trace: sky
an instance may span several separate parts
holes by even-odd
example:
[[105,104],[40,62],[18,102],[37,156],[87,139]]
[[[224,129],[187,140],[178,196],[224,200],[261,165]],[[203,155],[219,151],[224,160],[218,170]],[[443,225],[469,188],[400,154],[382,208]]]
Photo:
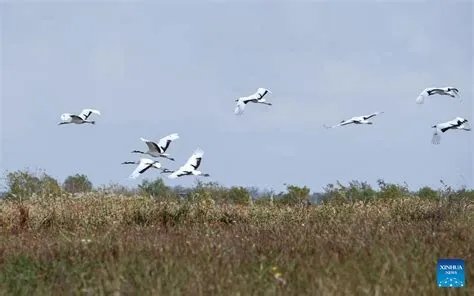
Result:
[[[432,125],[460,116],[474,121],[471,99],[473,92],[473,5],[471,1],[391,2],[359,1],[282,1],[271,3],[264,1],[103,1],[38,2],[0,3],[1,29],[1,84],[0,167],[3,172],[25,169],[42,170],[61,181],[71,174],[86,174],[94,185],[117,183],[127,186],[137,186],[144,178],[153,179],[161,175],[151,170],[136,180],[127,179],[135,167],[120,162],[138,160],[140,155],[129,153],[133,150],[147,150],[140,137],[156,140],[171,133],[178,133],[180,137],[168,149],[175,162],[159,158],[164,168],[178,169],[198,147],[205,152],[200,170],[212,176],[203,180],[217,182],[225,186],[255,186],[265,189],[284,190],[284,183],[307,187],[320,192],[326,184],[359,180],[375,185],[378,178],[395,183],[406,182],[413,191],[422,186],[440,187],[440,179],[453,186],[473,187],[472,132],[450,131],[443,135],[439,146],[431,145]],[[261,86],[273,91],[266,99],[274,105],[248,105],[242,117],[234,115],[235,99],[252,94]],[[96,117],[96,125],[58,125],[62,113],[78,113],[85,108],[99,109],[102,115]],[[414,100],[425,87],[459,87],[462,102],[443,96],[432,97],[422,105],[417,105]],[[373,118],[374,124],[324,129],[323,124],[332,125],[354,116],[369,114],[376,111],[386,112]],[[189,176],[174,180],[164,179],[168,185],[193,186],[197,177]]]

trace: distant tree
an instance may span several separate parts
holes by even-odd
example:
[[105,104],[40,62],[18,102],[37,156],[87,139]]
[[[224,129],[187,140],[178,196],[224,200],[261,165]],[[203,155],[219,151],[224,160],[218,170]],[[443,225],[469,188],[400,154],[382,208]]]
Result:
[[19,171],[9,172],[6,177],[6,182],[8,189],[6,196],[7,199],[28,199],[34,194],[43,196],[56,195],[61,193],[61,188],[59,185],[58,181],[45,173],[34,173],[30,171],[26,170],[17,170]]
[[409,191],[407,185],[403,186],[396,184],[387,183],[383,180],[378,178],[377,183],[380,189],[378,193],[377,194],[377,198],[389,199],[396,198],[402,198],[408,196],[409,196]]
[[93,186],[91,180],[90,182],[88,178],[86,175],[82,174],[77,174],[73,176],[68,176],[63,183],[63,188],[66,192],[73,193],[85,192],[89,192],[92,190]]
[[246,188],[242,187],[232,187],[228,190],[227,195],[227,200],[235,204],[241,204],[245,205],[249,204],[250,200],[250,198],[249,200],[250,194]]
[[323,189],[324,191],[319,198],[319,202],[326,203],[337,204],[344,203],[348,201],[348,199],[346,195],[346,188],[343,184],[338,181],[337,180],[337,184],[333,184],[331,183],[326,185]]
[[374,199],[376,196],[376,191],[372,189],[372,187],[366,182],[362,182],[354,180],[350,182],[348,187],[344,187],[345,193],[346,198],[350,201],[353,202],[361,200],[365,202],[365,201],[369,201]]
[[57,195],[61,194],[61,188],[60,184],[57,180],[46,174],[43,174],[40,179],[41,183],[41,189],[43,195]]
[[308,187],[304,186],[305,187],[300,187],[292,185],[287,185],[287,193],[282,195],[279,201],[285,204],[294,205],[298,204],[301,205],[305,205],[309,203],[309,200],[310,190]]
[[439,194],[437,191],[425,186],[425,187],[419,189],[417,193],[415,194],[419,197],[425,199],[437,199],[439,198]]
[[195,185],[188,197],[193,201],[208,200],[212,199],[214,202],[223,203],[227,202],[228,194],[229,189],[216,182],[212,181],[206,182],[199,179],[195,181]]

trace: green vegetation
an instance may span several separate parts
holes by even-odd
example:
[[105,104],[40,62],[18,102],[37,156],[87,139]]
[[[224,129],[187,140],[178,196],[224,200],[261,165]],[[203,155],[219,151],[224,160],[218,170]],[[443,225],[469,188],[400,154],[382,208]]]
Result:
[[[162,180],[144,181],[136,190],[112,184],[94,189],[84,174],[70,177],[62,185],[48,175],[20,171],[7,174],[6,180],[9,187],[5,200],[0,201],[0,295],[290,295],[432,295],[443,294],[472,295],[474,288],[474,192],[469,190],[454,190],[445,185],[439,189],[424,188],[412,193],[404,186],[379,181],[377,190],[366,183],[329,184],[320,195],[311,195],[309,188],[287,185],[287,192],[258,194],[256,189],[239,187],[225,188],[215,183],[198,182],[194,188],[170,188]],[[436,260],[441,257],[465,258],[467,288],[450,290],[436,288]],[[317,204],[308,203],[309,199],[318,200]]]

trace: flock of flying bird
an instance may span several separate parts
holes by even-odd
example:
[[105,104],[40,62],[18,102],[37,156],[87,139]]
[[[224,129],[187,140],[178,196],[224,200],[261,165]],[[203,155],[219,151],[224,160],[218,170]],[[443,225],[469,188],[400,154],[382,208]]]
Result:
[[[210,175],[197,170],[200,166],[204,152],[198,147],[188,159],[185,164],[176,170],[171,170],[162,167],[161,163],[157,160],[142,157],[137,161],[126,161],[121,164],[137,164],[136,169],[130,174],[129,178],[135,179],[151,168],[160,169],[162,173],[169,173],[168,178],[173,179],[180,177],[189,175],[209,177]],[[173,133],[162,138],[155,142],[144,138],[140,138],[148,147],[147,151],[134,150],[132,153],[146,154],[154,158],[165,158],[172,161],[176,161],[166,152],[173,141],[179,139],[178,133]],[[461,130],[470,131],[471,129],[467,119],[457,117],[453,120],[437,124],[432,126],[435,130],[432,137],[432,143],[436,145],[440,143],[441,134],[449,130]],[[237,102],[234,112],[237,115],[242,115],[247,104],[250,103],[263,104],[271,106],[273,104],[266,101],[265,96],[272,91],[264,88],[258,88],[256,92],[249,96],[239,98],[234,101]],[[436,95],[448,96],[452,98],[458,98],[460,102],[459,91],[456,87],[451,87],[435,88],[425,88],[416,99],[416,104],[423,104],[426,98]],[[88,120],[92,114],[100,115],[100,111],[92,109],[85,109],[78,115],[67,113],[61,115],[61,121],[59,125],[75,123],[73,124],[95,124],[95,120]],[[324,125],[325,128],[333,128],[350,124],[374,124],[369,119],[385,112],[375,112],[368,115],[353,117],[347,120],[343,120],[338,124],[331,126]]]

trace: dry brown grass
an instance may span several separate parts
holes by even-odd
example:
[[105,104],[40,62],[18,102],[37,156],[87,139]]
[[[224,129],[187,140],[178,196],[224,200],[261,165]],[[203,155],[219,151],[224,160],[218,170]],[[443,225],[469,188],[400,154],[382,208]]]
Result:
[[[218,205],[207,199],[198,203],[174,202],[162,202],[145,198],[125,198],[113,196],[102,197],[62,198],[15,203],[0,201],[0,294],[20,295],[61,294],[88,295],[359,295],[435,295],[440,294],[473,295],[474,219],[472,202],[465,200],[442,202],[408,198],[375,201],[365,205],[361,203],[303,207],[242,206]],[[466,259],[466,279],[468,288],[447,290],[436,288],[436,260],[441,257],[457,257]]]

